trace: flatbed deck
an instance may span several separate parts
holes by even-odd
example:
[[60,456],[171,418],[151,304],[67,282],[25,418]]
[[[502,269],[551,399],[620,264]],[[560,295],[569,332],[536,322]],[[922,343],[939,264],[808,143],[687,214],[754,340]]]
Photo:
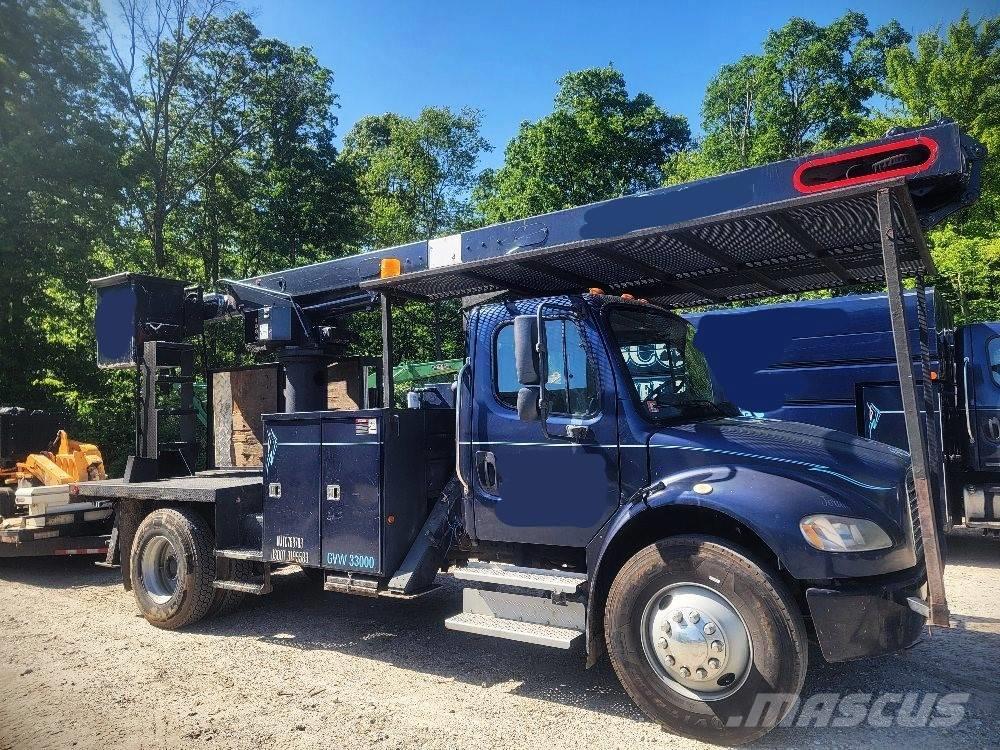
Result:
[[259,470],[215,469],[188,476],[144,482],[127,483],[122,479],[111,479],[76,483],[71,490],[77,497],[93,500],[159,500],[177,502],[202,502],[211,503],[236,498],[248,490],[262,486],[262,474]]

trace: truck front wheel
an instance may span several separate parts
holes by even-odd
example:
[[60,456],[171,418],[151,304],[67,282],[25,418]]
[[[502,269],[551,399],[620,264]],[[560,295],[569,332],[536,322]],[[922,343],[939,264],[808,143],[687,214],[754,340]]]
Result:
[[176,629],[200,620],[212,606],[215,594],[212,584],[215,577],[215,564],[211,531],[200,516],[187,508],[167,508],[154,511],[144,518],[136,532],[129,561],[131,582],[140,611],[147,621],[159,628]]
[[639,551],[621,567],[610,589],[604,618],[609,657],[626,691],[644,713],[671,732],[708,742],[735,745],[755,740],[777,725],[801,690],[807,667],[807,640],[801,614],[784,585],[745,552],[723,540],[699,535],[664,539]]

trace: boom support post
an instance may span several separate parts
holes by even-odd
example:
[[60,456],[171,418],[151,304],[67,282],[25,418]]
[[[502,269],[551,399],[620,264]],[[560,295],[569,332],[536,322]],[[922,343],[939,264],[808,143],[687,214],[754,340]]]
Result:
[[[950,626],[950,615],[946,597],[943,576],[943,563],[936,519],[935,484],[930,480],[928,445],[924,435],[932,431],[928,424],[926,433],[921,422],[917,387],[913,370],[913,355],[910,343],[904,303],[897,234],[892,207],[892,187],[879,189],[876,195],[877,213],[897,365],[900,382],[905,425],[910,452],[917,503],[918,521],[922,535],[929,594],[930,623],[942,627]],[[925,316],[918,316],[922,379],[925,387],[929,384],[928,358],[923,351],[927,337]],[[904,222],[913,219],[904,209],[902,217]],[[914,237],[920,237],[919,227],[912,227]],[[923,419],[929,420],[931,415],[925,411]],[[922,254],[926,254],[926,248],[921,246]]]

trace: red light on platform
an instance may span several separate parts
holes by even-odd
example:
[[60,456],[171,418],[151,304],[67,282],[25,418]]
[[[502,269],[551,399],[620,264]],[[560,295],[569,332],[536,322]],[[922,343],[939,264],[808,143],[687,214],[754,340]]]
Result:
[[818,192],[910,175],[925,171],[937,160],[938,144],[932,139],[922,135],[902,140],[808,160],[797,166],[792,178],[793,185],[797,191],[804,193]]

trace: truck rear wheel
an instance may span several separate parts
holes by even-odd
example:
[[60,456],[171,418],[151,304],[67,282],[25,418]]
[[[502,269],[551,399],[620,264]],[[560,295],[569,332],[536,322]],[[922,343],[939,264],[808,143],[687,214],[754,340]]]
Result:
[[610,589],[605,612],[605,628],[609,655],[617,675],[631,698],[648,716],[673,733],[708,742],[735,745],[758,739],[779,723],[802,688],[807,666],[807,640],[802,616],[784,585],[745,553],[724,540],[699,535],[664,539],[637,552],[619,571]]
[[182,508],[167,508],[154,511],[144,518],[137,529],[131,550],[129,565],[131,581],[139,608],[146,620],[158,628],[177,629],[202,619],[208,612],[215,599],[215,590],[212,585],[215,575],[215,563],[211,531],[204,520],[193,511]]

